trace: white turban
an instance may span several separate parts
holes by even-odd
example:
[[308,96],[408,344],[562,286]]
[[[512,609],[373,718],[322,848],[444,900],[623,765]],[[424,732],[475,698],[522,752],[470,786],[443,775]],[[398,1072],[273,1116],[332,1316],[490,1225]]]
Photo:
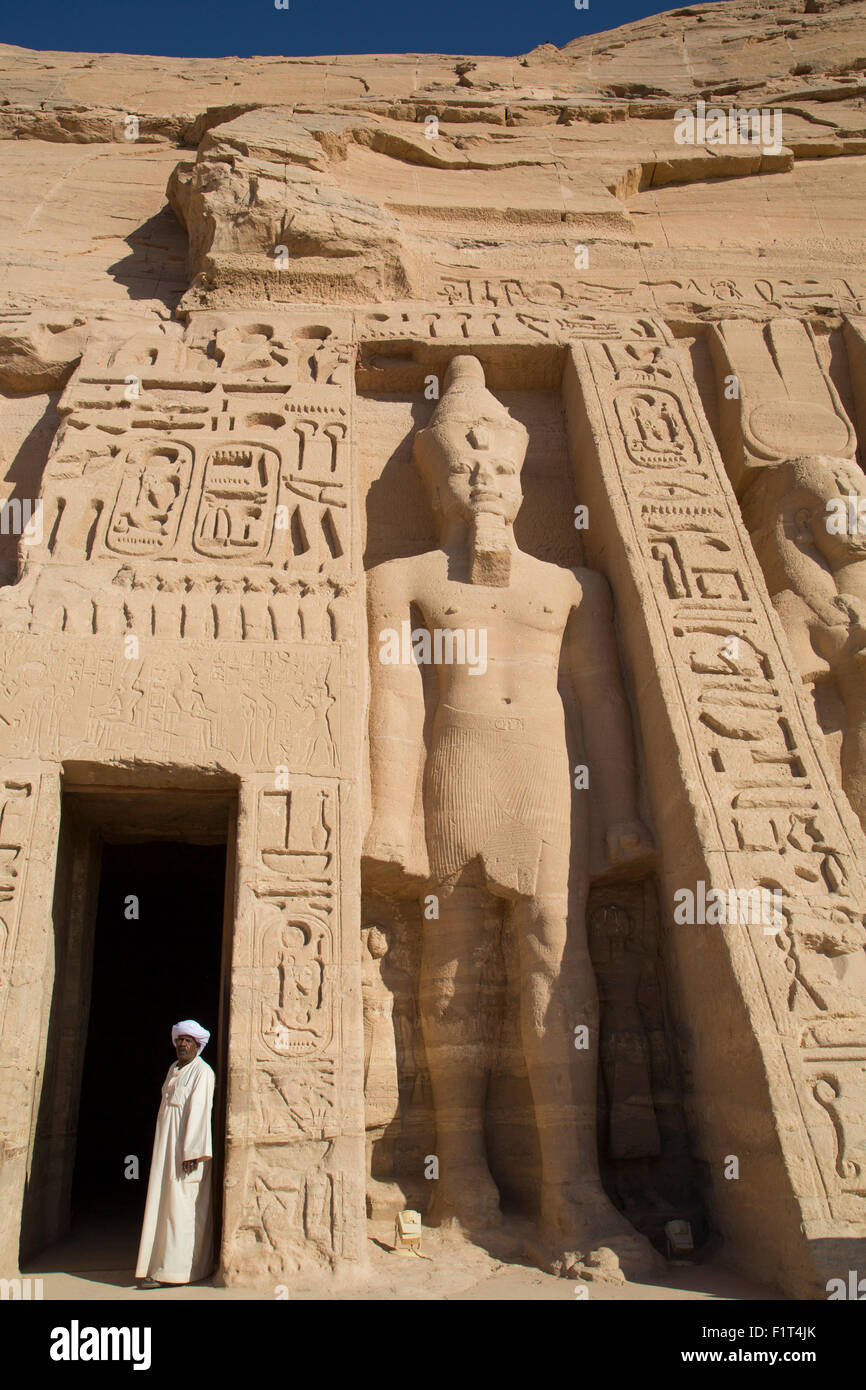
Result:
[[174,1044],[179,1036],[191,1036],[197,1044],[197,1056],[201,1053],[210,1038],[210,1032],[199,1025],[195,1020],[187,1019],[174,1025],[171,1031],[172,1043]]

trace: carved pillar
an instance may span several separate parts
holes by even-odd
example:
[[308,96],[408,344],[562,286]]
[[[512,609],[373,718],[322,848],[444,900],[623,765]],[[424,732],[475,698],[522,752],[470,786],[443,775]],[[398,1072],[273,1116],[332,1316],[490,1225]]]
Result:
[[[265,1287],[365,1258],[364,1157],[359,877],[361,714],[360,642],[364,628],[356,571],[360,564],[359,508],[349,451],[353,404],[350,343],[337,332],[324,343],[306,341],[289,321],[278,336],[277,358],[288,355],[292,385],[285,394],[268,389],[267,379],[249,386],[247,427],[271,428],[276,463],[268,473],[275,508],[269,574],[248,581],[241,602],[243,640],[272,628],[283,669],[272,691],[273,737],[262,736],[254,771],[241,777],[230,994],[226,1177],[221,1267],[226,1282]],[[221,339],[234,354],[244,350],[241,324]],[[217,505],[205,530],[217,543],[220,526]],[[237,390],[228,409],[236,410],[245,397]]]
[[3,1112],[0,1118],[0,1267],[5,1273],[18,1268],[20,1217],[37,1117],[56,964],[52,923],[55,863],[60,819],[60,770],[49,763],[4,761],[0,786],[0,1054],[3,1073]]
[[[863,1098],[866,1080],[864,880],[857,862],[865,847],[858,824],[833,780],[824,745],[801,683],[791,675],[780,629],[709,428],[664,326],[643,320],[625,332],[623,342],[573,344],[564,387],[573,436],[579,495],[589,506],[588,561],[605,569],[613,587],[648,756],[648,779],[661,850],[663,891],[670,919],[701,1153],[712,1175],[716,1217],[740,1265],[798,1295],[824,1296],[826,1279],[848,1269],[852,1257],[848,1244],[865,1233],[866,1171],[863,1131],[852,1122],[852,1096]],[[755,916],[728,895],[762,888],[781,892],[781,921],[731,922],[675,925],[685,889],[696,903],[713,888],[724,893],[728,917]],[[738,1158],[739,1179],[725,1178],[727,1156]]]
[[279,778],[260,776],[243,781],[239,819],[237,888],[231,984],[227,1150],[222,1266],[227,1282],[270,1287],[295,1274],[332,1267],[340,1260],[361,1260],[365,1247],[363,1083],[362,1079],[359,898],[358,889],[358,800],[355,789],[335,778]]

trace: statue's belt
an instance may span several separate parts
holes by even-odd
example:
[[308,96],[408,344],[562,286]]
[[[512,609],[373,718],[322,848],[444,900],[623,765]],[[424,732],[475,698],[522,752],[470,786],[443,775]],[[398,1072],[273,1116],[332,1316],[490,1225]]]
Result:
[[493,733],[512,739],[524,747],[529,746],[542,749],[549,755],[560,755],[567,760],[564,730],[561,726],[546,738],[536,722],[523,716],[503,714],[497,715],[463,710],[443,703],[438,706],[433,735],[434,741],[450,729],[460,729],[472,732]]

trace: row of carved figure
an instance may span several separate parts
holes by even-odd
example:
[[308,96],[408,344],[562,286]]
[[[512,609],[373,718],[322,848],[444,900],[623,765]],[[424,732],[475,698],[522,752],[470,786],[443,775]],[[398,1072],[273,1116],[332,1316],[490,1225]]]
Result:
[[354,630],[353,601],[350,586],[335,580],[316,583],[263,574],[225,577],[177,573],[137,573],[124,566],[96,597],[80,596],[71,602],[68,590],[37,589],[32,602],[32,630],[83,634],[152,636],[170,639],[238,641],[321,642],[348,640]]

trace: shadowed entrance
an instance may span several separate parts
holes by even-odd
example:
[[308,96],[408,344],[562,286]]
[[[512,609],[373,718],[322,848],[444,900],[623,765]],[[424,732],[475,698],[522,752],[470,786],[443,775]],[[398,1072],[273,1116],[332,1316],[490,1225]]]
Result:
[[22,1222],[22,1260],[68,1234],[63,1257],[75,1269],[133,1267],[146,1194],[160,1088],[175,1054],[169,1037],[172,1023],[193,1017],[212,1032],[204,1056],[216,1073],[214,1115],[215,1217],[219,1220],[224,1120],[224,992],[228,970],[226,918],[228,841],[233,837],[234,797],[225,793],[149,790],[64,792],[54,905],[55,968],[45,1072]]
[[[97,1209],[111,1216],[142,1211],[160,1088],[174,1055],[169,1034],[171,1023],[193,1017],[213,1033],[204,1058],[215,1065],[218,1014],[225,847],[170,843],[104,846],[96,926],[91,1005],[80,1102],[77,1147],[72,1190],[72,1219]],[[138,1179],[125,1176],[137,1160]]]

